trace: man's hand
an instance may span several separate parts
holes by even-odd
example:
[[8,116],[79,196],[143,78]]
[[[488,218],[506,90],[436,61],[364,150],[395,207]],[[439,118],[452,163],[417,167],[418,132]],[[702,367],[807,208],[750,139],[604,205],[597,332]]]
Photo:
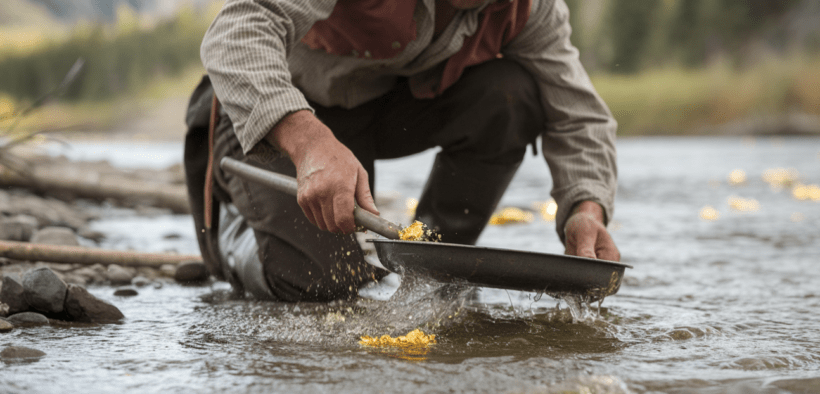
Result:
[[564,227],[566,246],[565,254],[614,261],[620,261],[620,254],[614,242],[604,226],[604,219],[603,208],[595,202],[583,201],[572,212]]
[[355,201],[362,208],[375,214],[379,214],[370,191],[367,172],[351,151],[335,138],[331,130],[308,111],[298,111],[283,118],[266,137],[270,142],[284,150],[295,164],[297,172],[298,191],[297,200],[309,221],[321,229],[337,233],[350,233],[356,229],[353,213]]

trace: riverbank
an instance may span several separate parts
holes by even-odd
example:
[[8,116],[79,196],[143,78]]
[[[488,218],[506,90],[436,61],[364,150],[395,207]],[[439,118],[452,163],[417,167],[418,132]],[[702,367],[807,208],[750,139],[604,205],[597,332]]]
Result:
[[[797,135],[820,136],[820,89],[820,58],[800,58],[771,61],[743,71],[735,70],[725,64],[694,70],[670,69],[649,71],[631,76],[592,75],[593,83],[619,121],[619,136],[672,135],[708,135],[731,136]],[[17,128],[21,132],[46,131],[53,135],[73,139],[104,139],[181,141],[185,132],[184,118],[189,96],[205,72],[200,65],[189,68],[178,77],[164,77],[153,81],[132,95],[108,101],[67,103],[58,102],[47,105],[21,121]],[[14,108],[14,103],[0,97],[0,113]],[[0,128],[8,127],[11,119],[0,120]]]

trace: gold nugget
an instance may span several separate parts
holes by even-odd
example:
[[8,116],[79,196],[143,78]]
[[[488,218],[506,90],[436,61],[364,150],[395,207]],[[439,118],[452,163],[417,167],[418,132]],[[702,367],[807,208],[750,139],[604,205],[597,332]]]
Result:
[[403,336],[401,336],[394,338],[388,335],[383,335],[379,338],[375,338],[368,336],[362,336],[359,344],[364,346],[375,347],[388,347],[404,349],[409,348],[425,348],[437,343],[434,334],[425,334],[418,328]]

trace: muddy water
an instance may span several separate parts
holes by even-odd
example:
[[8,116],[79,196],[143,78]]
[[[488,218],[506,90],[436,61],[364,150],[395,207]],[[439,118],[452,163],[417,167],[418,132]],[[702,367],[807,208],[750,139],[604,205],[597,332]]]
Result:
[[[409,282],[387,303],[372,301],[327,305],[288,305],[230,299],[223,282],[204,287],[169,286],[141,289],[138,297],[117,299],[107,287],[92,288],[91,292],[118,305],[128,318],[120,325],[65,328],[43,327],[0,334],[0,345],[28,346],[45,351],[47,356],[31,364],[0,364],[0,391],[21,392],[86,391],[97,392],[320,392],[349,393],[382,392],[711,392],[820,393],[820,202],[797,200],[788,187],[774,188],[760,178],[768,168],[794,168],[805,184],[820,184],[820,139],[760,139],[650,138],[619,141],[620,185],[616,216],[610,228],[626,262],[633,265],[618,295],[606,299],[596,319],[573,324],[567,304],[544,295],[485,289],[444,293],[424,280]],[[105,246],[149,250],[196,251],[190,219],[182,216],[140,217],[127,210],[110,210],[96,228],[110,233]],[[377,188],[402,195],[388,211],[402,221],[404,197],[417,197],[433,157],[431,153],[378,164]],[[489,228],[479,241],[481,245],[560,253],[561,247],[550,223],[537,220],[528,224]],[[358,336],[403,333],[426,323],[439,342],[423,355],[376,351],[358,346]],[[528,157],[501,204],[524,207],[548,197],[548,171],[540,159]],[[130,150],[131,154],[166,156],[175,148]],[[727,177],[735,169],[744,170],[747,180],[734,186]],[[703,207],[710,206],[719,214],[714,221],[700,218]],[[747,211],[730,209],[729,196],[737,206]]]

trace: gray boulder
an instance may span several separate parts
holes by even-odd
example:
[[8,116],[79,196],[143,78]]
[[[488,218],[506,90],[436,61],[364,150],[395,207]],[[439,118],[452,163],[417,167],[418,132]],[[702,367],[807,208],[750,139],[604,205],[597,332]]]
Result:
[[80,246],[78,238],[74,231],[72,229],[65,227],[46,227],[32,234],[30,242],[37,244],[61,245],[72,246]]
[[7,275],[3,276],[2,288],[0,291],[0,301],[8,305],[9,307],[8,314],[13,314],[26,311],[29,309],[29,304],[25,299],[23,285],[11,276]]
[[0,220],[0,239],[14,241],[18,241],[25,242],[29,241],[39,224],[37,219],[32,216],[19,214],[11,217],[5,217]]
[[57,313],[62,312],[65,301],[67,286],[51,269],[43,267],[29,271],[24,275],[23,280],[24,295],[27,302],[32,308],[45,313]]
[[91,295],[85,288],[75,285],[69,285],[65,304],[66,312],[74,321],[99,323],[110,323],[117,322],[125,317],[120,310],[114,306]]
[[38,313],[32,312],[24,312],[9,316],[6,320],[11,323],[16,327],[31,327],[45,325],[49,325],[49,320],[43,315]]
[[9,360],[29,359],[33,359],[42,357],[47,354],[39,350],[24,347],[14,346],[10,346],[0,351],[0,359]]
[[183,283],[197,283],[207,281],[210,275],[206,266],[203,262],[197,261],[188,261],[179,264],[174,275],[174,279],[178,282]]

